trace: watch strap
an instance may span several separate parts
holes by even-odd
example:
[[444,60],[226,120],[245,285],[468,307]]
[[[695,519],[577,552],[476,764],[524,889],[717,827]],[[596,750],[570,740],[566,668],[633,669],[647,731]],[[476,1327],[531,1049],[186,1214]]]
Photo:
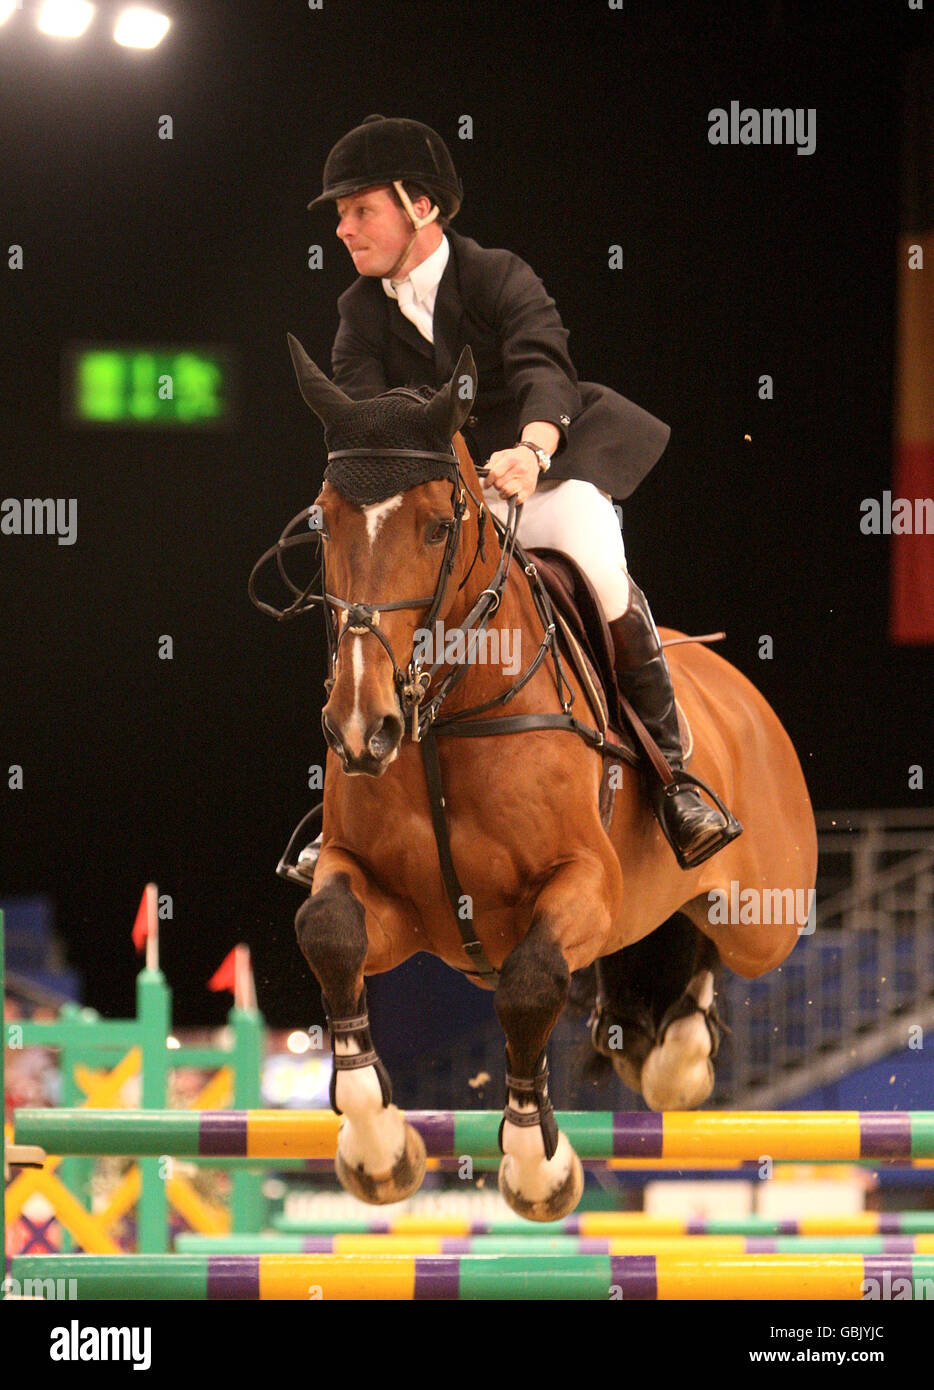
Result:
[[534,453],[541,473],[547,472],[550,467],[551,461],[550,455],[540,446],[535,445],[531,441],[519,440],[514,447],[526,447]]

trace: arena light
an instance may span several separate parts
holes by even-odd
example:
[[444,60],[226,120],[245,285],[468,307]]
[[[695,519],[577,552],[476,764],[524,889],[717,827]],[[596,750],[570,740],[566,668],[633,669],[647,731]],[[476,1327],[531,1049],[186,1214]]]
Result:
[[3,24],[18,7],[17,0],[0,0],[0,24]]
[[150,49],[155,47],[162,41],[170,26],[170,20],[164,15],[154,10],[139,6],[133,6],[122,12],[117,19],[113,35],[116,42],[126,47],[142,49]]
[[73,38],[83,34],[93,18],[95,7],[86,0],[46,0],[39,11],[37,26],[40,32],[51,36]]
[[303,1032],[295,1031],[290,1033],[287,1039],[287,1049],[294,1054],[302,1054],[309,1051],[311,1044],[307,1033]]

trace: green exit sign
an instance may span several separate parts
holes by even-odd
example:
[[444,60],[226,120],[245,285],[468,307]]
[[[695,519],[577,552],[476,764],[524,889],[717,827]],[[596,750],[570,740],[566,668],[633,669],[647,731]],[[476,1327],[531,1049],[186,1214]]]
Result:
[[228,349],[185,345],[147,346],[72,344],[63,352],[63,402],[66,421],[73,425],[149,428],[223,428],[234,424],[232,358]]

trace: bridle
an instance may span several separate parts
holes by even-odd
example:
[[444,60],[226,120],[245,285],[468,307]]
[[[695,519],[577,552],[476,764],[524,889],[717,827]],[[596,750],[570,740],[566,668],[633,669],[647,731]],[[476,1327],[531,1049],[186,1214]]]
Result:
[[[442,462],[450,465],[452,517],[446,523],[447,537],[433,594],[379,604],[349,601],[323,590],[327,602],[344,613],[344,622],[330,648],[331,671],[325,686],[329,693],[333,683],[340,643],[348,633],[358,635],[370,632],[378,639],[389,657],[404,721],[408,724],[413,742],[420,742],[424,723],[431,720],[451,686],[463,673],[463,667],[451,668],[454,678],[444,690],[439,689],[423,712],[422,707],[428,689],[442,662],[424,668],[415,657],[415,646],[404,670],[400,667],[389,641],[379,627],[381,612],[403,609],[427,609],[418,627],[431,631],[444,601],[460,544],[462,525],[467,512],[467,495],[473,500],[478,510],[478,539],[472,562],[458,589],[464,587],[478,557],[486,559],[484,538],[486,515],[485,505],[472,491],[464,478],[453,445],[450,453],[399,448],[379,449],[379,456]],[[499,603],[511,552],[503,554],[492,587],[483,591],[460,627],[462,631],[477,620],[483,626]],[[328,460],[373,456],[373,447],[329,451]],[[518,509],[513,505],[509,520],[513,538],[518,521]]]
[[[495,986],[499,978],[473,928],[471,900],[462,890],[451,854],[436,737],[438,733],[474,737],[546,728],[572,730],[600,751],[626,753],[597,730],[576,719],[571,712],[575,693],[564,671],[555,636],[556,624],[551,603],[537,570],[515,539],[522,507],[511,497],[505,524],[489,511],[464,478],[453,443],[449,452],[370,446],[328,452],[328,460],[382,457],[439,462],[449,465],[452,509],[445,549],[433,594],[381,603],[348,600],[328,591],[323,554],[317,572],[304,588],[292,581],[285,568],[284,557],[291,549],[327,538],[322,507],[316,503],[301,510],[284,529],[278,541],[263,554],[252,569],[247,589],[256,608],[280,621],[295,618],[319,604],[327,608],[329,671],[324,687],[329,694],[334,684],[339,647],[346,634],[374,634],[390,658],[403,717],[413,742],[420,744],[443,882],[465,950],[475,968],[463,972]],[[465,660],[452,665],[427,699],[427,692],[444,660],[422,667],[413,652],[403,670],[379,625],[382,612],[418,608],[427,609],[421,628],[430,630],[443,603],[459,546],[468,496],[478,508],[478,537],[476,550],[458,591],[466,584],[479,556],[485,561],[484,530],[488,513],[500,539],[500,557],[495,574],[455,631],[468,640]],[[544,633],[532,661],[510,687],[484,702],[442,717],[440,712],[447,696],[466,674],[474,646],[502,599],[514,553],[524,568]],[[550,653],[561,713],[528,713],[483,720],[473,717],[508,703],[530,680]],[[258,598],[255,585],[258,572],[274,556],[279,574],[293,596],[292,603],[280,610]],[[345,614],[343,626],[333,621],[333,609]],[[487,468],[477,468],[478,476],[486,476]],[[296,531],[304,523],[304,534]]]
[[[300,616],[320,604],[345,615],[342,623],[333,621],[330,612],[326,623],[329,674],[324,683],[328,695],[333,687],[340,644],[347,635],[373,634],[389,655],[403,719],[414,743],[420,742],[427,727],[439,722],[439,713],[446,697],[464,676],[475,645],[501,601],[516,543],[521,506],[511,497],[505,524],[488,511],[464,477],[453,444],[449,452],[370,446],[329,451],[327,461],[350,458],[394,458],[442,462],[450,466],[452,516],[446,523],[448,533],[435,587],[432,594],[381,603],[351,601],[328,591],[323,557],[316,573],[304,588],[294,583],[284,567],[284,554],[292,548],[328,538],[321,506],[316,503],[301,510],[285,527],[278,541],[261,556],[250,574],[249,595],[256,608],[281,621]],[[485,525],[488,514],[501,536],[501,553],[496,572],[453,634],[462,634],[468,643],[465,661],[453,665],[437,685],[429,701],[425,698],[439,669],[445,664],[441,658],[424,667],[415,657],[415,647],[405,667],[401,667],[379,622],[382,612],[421,608],[427,610],[419,626],[430,631],[443,604],[460,543],[468,496],[478,509],[478,539],[473,558],[457,591],[466,585],[478,558],[486,561]],[[280,610],[258,598],[255,585],[258,572],[274,556],[280,576],[295,597],[289,606]],[[553,644],[554,623],[549,610],[542,643],[531,667],[507,693],[482,706],[458,713],[456,719],[506,701],[532,676]],[[304,522],[307,528],[304,533],[295,533]],[[480,476],[486,476],[486,468],[476,470]]]

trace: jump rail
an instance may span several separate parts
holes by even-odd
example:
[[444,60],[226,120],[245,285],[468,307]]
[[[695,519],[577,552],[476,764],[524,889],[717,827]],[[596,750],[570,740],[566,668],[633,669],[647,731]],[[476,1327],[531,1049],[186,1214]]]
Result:
[[778,1254],[723,1256],[637,1255],[425,1256],[397,1254],[372,1256],[260,1254],[256,1255],[14,1256],[11,1276],[27,1296],[52,1280],[65,1280],[62,1295],[79,1300],[117,1299],[126,1300],[459,1300],[807,1300],[850,1301],[899,1297],[934,1300],[934,1255]]
[[183,1232],[175,1237],[175,1248],[178,1253],[201,1255],[233,1254],[444,1255],[613,1255],[687,1255],[705,1258],[711,1255],[841,1253],[865,1255],[882,1254],[934,1254],[934,1235],[897,1235],[793,1236],[761,1237],[726,1235],[588,1237],[571,1235],[447,1236],[344,1233],[327,1236],[304,1236],[279,1233],[216,1235]]
[[[559,1112],[556,1120],[582,1159],[653,1158],[687,1160],[691,1158],[817,1160],[879,1159],[900,1160],[934,1157],[934,1111],[666,1112]],[[21,1109],[15,1116],[16,1143],[39,1145],[53,1154],[283,1158],[333,1158],[341,1119],[329,1111],[157,1111],[61,1109]],[[497,1158],[500,1112],[460,1111],[408,1112],[405,1117],[423,1135],[429,1156]]]
[[550,1237],[563,1234],[597,1238],[640,1237],[694,1237],[701,1235],[793,1236],[860,1236],[934,1234],[934,1209],[898,1212],[866,1212],[809,1216],[799,1219],[773,1218],[758,1214],[740,1216],[683,1218],[640,1211],[617,1212],[597,1211],[579,1213],[558,1222],[538,1225],[515,1217],[495,1217],[484,1220],[472,1220],[454,1215],[410,1214],[380,1218],[364,1213],[346,1212],[336,1216],[304,1220],[277,1214],[273,1224],[277,1233],[302,1236],[359,1234],[426,1235],[460,1237],[493,1235],[506,1236]]

